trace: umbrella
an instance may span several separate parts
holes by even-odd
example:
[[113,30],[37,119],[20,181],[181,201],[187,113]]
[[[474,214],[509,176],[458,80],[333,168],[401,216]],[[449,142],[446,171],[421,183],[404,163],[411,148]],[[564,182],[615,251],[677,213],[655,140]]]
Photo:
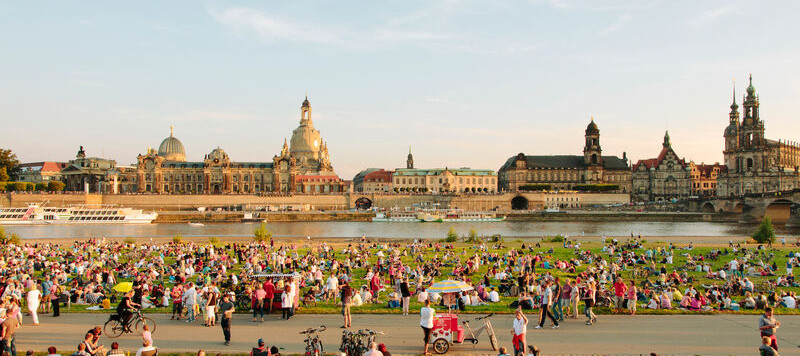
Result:
[[435,283],[428,288],[427,291],[433,293],[455,293],[463,291],[468,291],[474,289],[473,287],[461,281],[449,280],[445,280]]
[[132,283],[130,282],[122,282],[113,287],[113,290],[124,293],[126,293],[131,290],[132,290]]

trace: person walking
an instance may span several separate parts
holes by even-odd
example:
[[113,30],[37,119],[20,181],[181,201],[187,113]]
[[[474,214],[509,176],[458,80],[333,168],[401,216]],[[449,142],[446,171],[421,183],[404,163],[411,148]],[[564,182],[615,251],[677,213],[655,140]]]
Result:
[[587,320],[586,325],[593,325],[596,321],[596,316],[592,311],[595,301],[596,292],[596,288],[593,280],[588,280],[586,287],[586,291],[584,296],[585,310],[585,315],[587,316]]
[[773,314],[773,310],[771,307],[767,307],[764,309],[764,313],[759,319],[759,328],[761,337],[767,337],[771,340],[770,345],[773,349],[778,350],[777,341],[775,333],[780,326],[780,322],[775,319]]
[[11,356],[16,356],[15,334],[19,326],[19,322],[15,315],[16,315],[15,307],[12,306],[6,316],[6,319],[0,325],[0,340],[2,340],[2,351],[5,355],[6,351]]
[[552,313],[556,321],[563,321],[563,308],[561,302],[561,296],[562,288],[560,284],[560,280],[559,277],[555,277],[554,281],[551,288],[553,293],[552,304]]
[[265,293],[264,301],[267,305],[268,314],[272,314],[275,291],[275,286],[273,283],[271,278],[267,278],[266,282],[263,285],[263,289]]
[[572,309],[571,311],[573,320],[578,318],[579,310],[580,288],[578,286],[577,280],[573,280],[571,283],[570,299],[569,303]]
[[38,287],[35,283],[32,288],[26,295],[26,299],[28,311],[29,311],[32,318],[33,325],[39,325],[38,313],[38,309],[40,304],[41,297],[41,293],[38,288]]
[[253,313],[253,317],[252,321],[255,322],[257,321],[257,316],[260,312],[260,321],[263,322],[264,320],[264,305],[266,294],[263,287],[260,283],[256,283],[256,289],[252,293]]
[[420,313],[421,320],[420,321],[420,325],[423,330],[424,338],[423,336],[424,346],[424,354],[427,355],[429,346],[430,338],[433,326],[434,326],[435,310],[430,307],[430,300],[425,299],[424,303],[424,307],[421,308]]
[[400,285],[400,291],[402,296],[402,300],[403,316],[407,316],[409,311],[410,299],[411,295],[409,287],[409,282],[408,277],[404,277]]
[[60,312],[59,289],[59,285],[57,280],[54,277],[50,286],[50,302],[52,306],[53,313],[53,317],[60,317]]
[[526,336],[528,320],[524,314],[521,308],[518,308],[515,313],[515,318],[513,321],[513,326],[511,332],[513,336],[512,341],[514,348],[514,355],[517,356],[523,355],[526,348]]
[[231,303],[229,294],[223,294],[222,301],[219,305],[219,309],[221,316],[221,322],[220,324],[223,331],[226,346],[230,346],[231,334],[231,324],[232,316],[235,310],[233,303]]
[[541,298],[541,304],[540,319],[539,323],[535,328],[540,330],[543,326],[546,318],[549,317],[553,324],[553,329],[559,328],[558,321],[554,317],[549,308],[552,302],[553,298],[553,291],[551,288],[551,284],[552,282],[548,280],[544,282],[543,286],[543,290]]
[[347,328],[351,327],[351,316],[350,309],[352,302],[352,296],[354,295],[354,291],[347,281],[344,281],[341,288],[341,292],[342,314],[344,319],[344,323],[342,328]]

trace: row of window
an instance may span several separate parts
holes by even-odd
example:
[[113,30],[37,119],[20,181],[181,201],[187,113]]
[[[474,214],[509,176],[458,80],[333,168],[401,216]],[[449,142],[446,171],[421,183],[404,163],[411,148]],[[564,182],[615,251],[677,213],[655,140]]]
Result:
[[[425,178],[402,178],[394,177],[394,184],[425,184]],[[495,178],[486,178],[466,177],[466,184],[495,184]],[[439,184],[449,183],[451,184],[455,181],[452,179],[438,178]],[[464,181],[465,181],[464,177],[458,177],[458,184],[465,184]],[[435,182],[432,178],[428,184]]]

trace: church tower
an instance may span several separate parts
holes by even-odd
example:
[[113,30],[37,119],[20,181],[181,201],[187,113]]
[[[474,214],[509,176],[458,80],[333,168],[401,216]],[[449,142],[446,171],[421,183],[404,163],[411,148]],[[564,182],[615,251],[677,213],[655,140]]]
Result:
[[409,152],[407,158],[407,169],[414,169],[414,163],[413,156],[411,151],[411,147],[409,147]]
[[301,110],[301,119],[300,124],[303,125],[311,125],[313,128],[313,123],[311,117],[311,112],[312,110],[307,95],[302,103]]
[[739,146],[740,115],[738,109],[738,105],[736,102],[735,86],[734,84],[733,93],[733,100],[730,106],[729,121],[729,126],[724,130],[725,148],[723,152],[725,165],[732,172],[736,171],[736,159],[734,154]]
[[748,148],[766,146],[766,141],[764,138],[764,125],[759,116],[759,100],[752,82],[752,75],[750,75],[749,81],[749,85],[746,90],[746,96],[743,103],[743,113],[744,117],[739,132],[739,147]]
[[585,131],[585,146],[583,151],[584,153],[584,163],[588,166],[602,166],[602,152],[599,140],[600,135],[598,126],[594,122],[592,118]]

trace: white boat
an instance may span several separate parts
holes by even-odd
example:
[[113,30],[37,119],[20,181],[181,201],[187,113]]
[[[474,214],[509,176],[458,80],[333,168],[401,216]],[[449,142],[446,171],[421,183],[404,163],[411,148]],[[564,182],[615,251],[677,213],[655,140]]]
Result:
[[154,212],[146,213],[138,209],[101,205],[88,205],[68,207],[44,207],[37,204],[29,204],[26,208],[0,207],[0,225],[59,224],[148,224],[157,218],[158,214]]
[[469,212],[459,209],[418,209],[420,210],[392,211],[386,213],[380,212],[371,220],[374,222],[495,222],[505,220],[505,216],[499,216],[490,212]]
[[378,212],[375,217],[373,217],[371,221],[376,222],[421,222],[420,218],[417,211],[391,211],[386,213],[382,212]]
[[189,222],[188,225],[190,226],[197,227],[201,227],[205,225],[203,223],[199,223]]

